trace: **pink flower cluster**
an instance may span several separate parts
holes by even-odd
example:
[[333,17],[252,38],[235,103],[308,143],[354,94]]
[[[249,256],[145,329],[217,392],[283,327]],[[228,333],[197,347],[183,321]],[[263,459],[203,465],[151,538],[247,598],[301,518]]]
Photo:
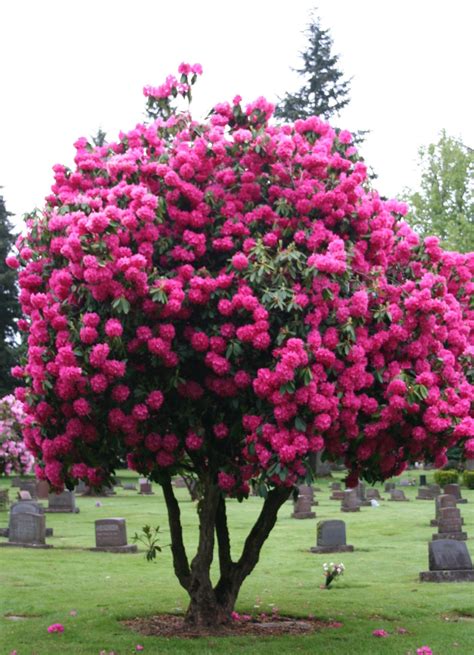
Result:
[[277,127],[270,122],[272,106],[262,98],[244,107],[239,98],[215,106],[208,120],[197,124],[189,114],[175,113],[168,101],[201,68],[182,64],[183,83],[169,77],[164,86],[146,90],[153,119],[121,134],[118,141],[97,147],[83,139],[76,141],[75,169],[54,166],[55,181],[42,213],[29,216],[26,235],[18,239],[18,256],[8,261],[18,272],[24,318],[18,323],[29,345],[25,361],[13,371],[23,384],[15,393],[26,409],[25,442],[38,458],[37,473],[57,487],[80,478],[97,485],[109,479],[116,464],[126,458],[130,467],[149,477],[185,466],[198,473],[212,465],[214,478],[226,493],[243,498],[252,482],[292,486],[307,475],[309,455],[324,449],[331,458],[343,458],[352,472],[349,484],[362,475],[371,481],[399,474],[409,461],[428,459],[442,465],[448,447],[474,438],[472,361],[474,352],[474,254],[445,253],[433,237],[422,242],[403,220],[404,204],[382,200],[367,184],[366,168],[351,144],[350,133],[337,131],[317,117]]
[[9,475],[13,473],[22,475],[27,474],[32,470],[34,463],[34,457],[28,450],[23,440],[22,433],[22,428],[23,422],[26,418],[23,409],[23,404],[12,395],[7,395],[0,399],[0,474]]

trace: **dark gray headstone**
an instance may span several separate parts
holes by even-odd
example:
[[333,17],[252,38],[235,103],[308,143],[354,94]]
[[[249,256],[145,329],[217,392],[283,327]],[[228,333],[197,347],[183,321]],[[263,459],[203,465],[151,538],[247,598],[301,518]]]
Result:
[[126,490],[137,490],[137,487],[135,483],[123,483],[123,489]]
[[386,482],[385,485],[384,490],[385,488],[385,492],[387,492],[391,491],[391,490],[396,488],[396,487],[395,483],[391,482]]
[[465,543],[461,541],[447,540],[440,540],[429,543],[429,571],[444,570],[464,570],[473,568],[471,558]]
[[77,494],[86,494],[89,490],[89,486],[83,480],[79,480],[75,488],[74,492]]
[[409,499],[406,498],[403,490],[397,489],[392,489],[390,492],[390,501],[404,501],[408,502]]
[[45,544],[46,529],[45,526],[45,515],[31,512],[19,512],[10,516],[10,520],[8,532],[8,542],[0,544],[2,546],[32,547],[37,548],[48,548],[53,547]]
[[427,484],[427,478],[425,474],[423,474],[419,476],[419,486],[426,486]]
[[[21,501],[17,502],[11,506],[10,511],[10,517],[9,526],[10,528],[10,524],[12,516],[22,513],[31,513],[40,515],[44,515],[44,507],[36,501],[32,500],[30,501]],[[45,533],[46,537],[53,536],[53,528],[45,528]],[[9,527],[5,531],[4,529],[5,537],[9,535]]]
[[315,518],[316,514],[312,510],[312,506],[311,497],[307,495],[303,495],[299,494],[297,499],[294,503],[294,510],[291,516],[296,519],[306,519]]
[[373,499],[378,500],[382,500],[378,489],[376,488],[371,488],[367,489],[366,494],[367,498],[369,501]]
[[75,504],[75,497],[73,492],[66,490],[58,494],[50,493],[48,499],[48,508],[44,511],[52,513],[78,513],[79,511]]
[[341,483],[337,482],[333,482],[332,484],[331,482],[330,489],[333,491],[337,490],[341,490]]
[[313,547],[309,550],[314,553],[352,552],[355,547],[346,544],[346,533],[344,520],[326,520],[318,522],[317,529],[317,543],[316,547]]
[[344,491],[344,495],[342,499],[341,506],[341,511],[346,512],[351,512],[360,511],[360,506],[359,499],[357,495],[356,488],[352,489],[347,489]]
[[126,523],[124,518],[108,518],[95,520],[95,534],[96,546],[93,550],[112,552],[130,553],[138,551],[136,545],[131,545],[127,544]]
[[433,541],[429,543],[429,571],[420,573],[420,580],[426,582],[474,582],[474,572],[471,559],[468,550],[464,541],[460,541],[448,539]]

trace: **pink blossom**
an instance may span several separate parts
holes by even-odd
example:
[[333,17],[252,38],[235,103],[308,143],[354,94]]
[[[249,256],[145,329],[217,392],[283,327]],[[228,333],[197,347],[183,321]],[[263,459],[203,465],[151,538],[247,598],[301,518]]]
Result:
[[389,636],[389,633],[382,629],[377,629],[372,632],[372,636],[384,638]]
[[51,633],[60,633],[64,632],[64,627],[62,624],[58,623],[53,623],[55,624],[51,624],[47,629],[48,632]]

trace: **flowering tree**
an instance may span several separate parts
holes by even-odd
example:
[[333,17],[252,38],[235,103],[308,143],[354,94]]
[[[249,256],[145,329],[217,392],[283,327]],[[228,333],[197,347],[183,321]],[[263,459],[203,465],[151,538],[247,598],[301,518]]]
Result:
[[[352,486],[360,476],[372,482],[401,472],[408,461],[429,457],[442,464],[446,448],[472,433],[473,387],[466,375],[473,352],[473,256],[443,252],[434,237],[421,241],[401,219],[406,207],[395,201],[382,201],[366,182],[366,171],[346,131],[336,131],[317,117],[278,127],[270,123],[273,107],[262,98],[244,107],[240,100],[216,105],[204,123],[174,109],[172,98],[189,97],[200,66],[181,65],[179,81],[170,76],[162,87],[145,89],[151,121],[121,135],[117,142],[95,146],[79,138],[74,170],[55,165],[55,181],[43,212],[31,214],[11,266],[18,268],[24,317],[19,326],[28,336],[28,359],[13,372],[26,383],[16,391],[28,411],[27,443],[38,458],[37,474],[58,489],[82,479],[94,487],[107,483],[125,456],[129,466],[161,485],[168,510],[175,573],[191,598],[186,620],[197,625],[228,621],[242,582],[255,566],[261,549],[294,485],[309,478],[308,457],[324,448],[331,458],[345,458]],[[170,480],[177,473],[196,476],[200,486],[198,550],[190,563],[185,549],[179,509]],[[245,499],[252,483],[265,500],[238,560],[232,557],[226,514],[226,497]],[[221,577],[214,586],[209,575],[216,540]]]
[[7,395],[0,399],[0,475],[10,475],[11,473],[26,474],[32,470],[34,463],[34,458],[27,449],[22,439],[21,432],[21,427],[25,417],[23,409],[23,403],[19,401],[12,395]]

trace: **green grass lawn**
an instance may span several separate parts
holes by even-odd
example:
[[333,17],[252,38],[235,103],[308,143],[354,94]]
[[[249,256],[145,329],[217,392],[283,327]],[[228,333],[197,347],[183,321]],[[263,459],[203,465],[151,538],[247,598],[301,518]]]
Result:
[[[170,549],[166,547],[155,564],[147,563],[143,554],[112,554],[87,551],[94,545],[94,519],[110,517],[126,517],[129,538],[145,524],[161,525],[163,546],[169,542],[164,503],[159,487],[155,496],[142,497],[133,491],[122,491],[110,498],[78,498],[79,515],[46,515],[47,526],[54,528],[54,537],[47,540],[55,549],[45,550],[0,548],[0,655],[16,650],[17,655],[99,655],[101,649],[121,655],[134,654],[137,643],[143,645],[145,654],[257,653],[262,654],[303,653],[323,655],[415,654],[417,646],[430,645],[435,655],[474,655],[474,583],[419,583],[418,572],[428,569],[428,542],[436,529],[428,526],[434,515],[434,501],[415,501],[416,488],[404,489],[411,503],[382,502],[379,508],[362,508],[359,513],[341,514],[338,502],[329,500],[328,481],[317,481],[322,490],[318,494],[317,519],[341,518],[346,521],[348,543],[355,545],[355,552],[330,555],[314,555],[307,551],[316,541],[316,520],[291,520],[292,503],[288,502],[280,511],[278,522],[263,549],[261,559],[253,575],[244,584],[236,606],[239,612],[255,614],[278,608],[281,614],[303,616],[312,614],[322,619],[338,621],[344,625],[301,637],[171,639],[144,637],[124,628],[119,620],[165,612],[183,612],[188,601],[173,574]],[[257,497],[243,503],[230,502],[229,515],[234,555],[238,553],[263,501]],[[196,538],[195,506],[190,502],[186,489],[179,489],[187,546],[194,547]],[[323,562],[343,561],[347,573],[329,591],[321,590]],[[469,550],[474,557],[474,491],[462,490],[469,503],[459,506],[465,521]],[[47,634],[47,626],[56,622],[65,625],[64,634]],[[380,639],[372,636],[373,629],[385,629],[391,636]],[[6,527],[9,513],[0,511],[0,527]],[[407,634],[398,634],[397,628],[407,629]],[[14,621],[8,616],[25,617]]]

